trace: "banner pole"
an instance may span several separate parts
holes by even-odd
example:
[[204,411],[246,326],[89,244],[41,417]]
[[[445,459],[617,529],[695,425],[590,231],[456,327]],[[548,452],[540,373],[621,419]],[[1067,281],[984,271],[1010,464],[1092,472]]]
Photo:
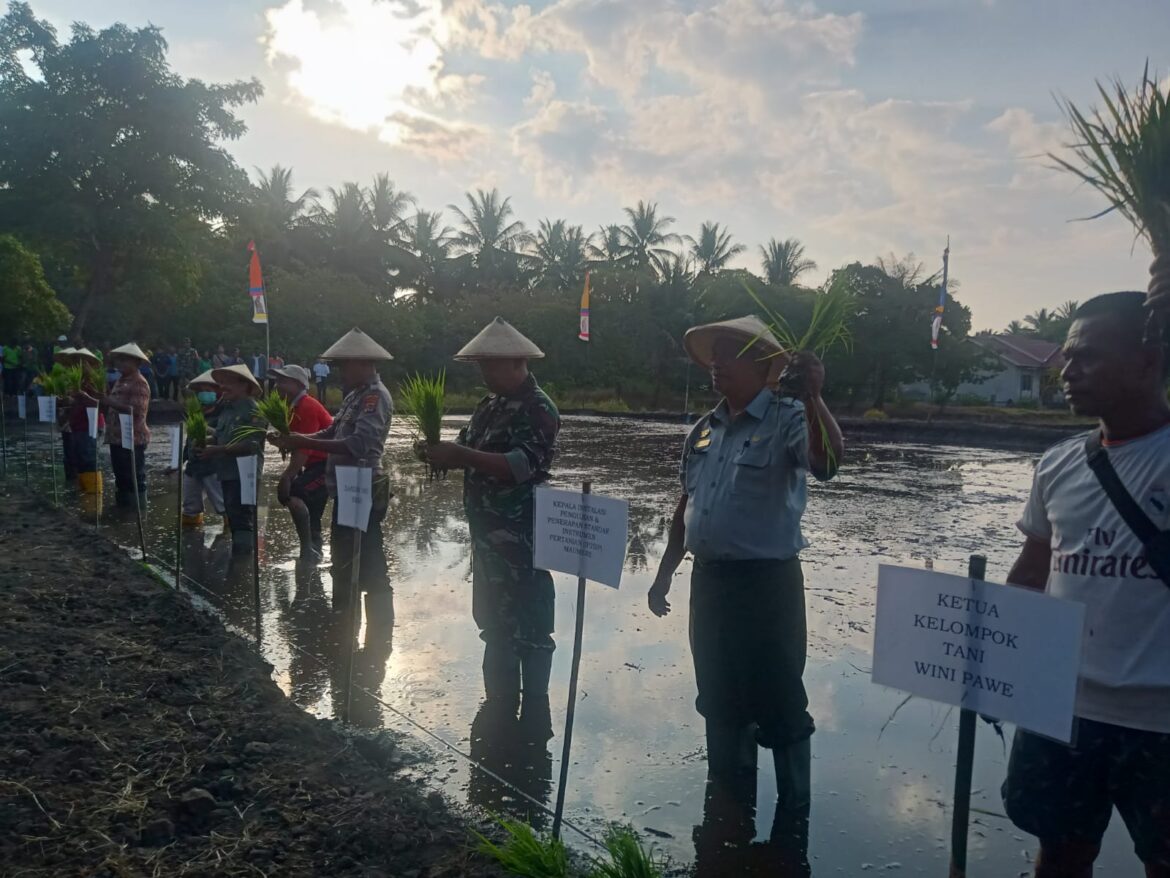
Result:
[[[952,851],[949,878],[966,878],[970,805],[977,717],[975,711],[960,709],[959,734],[956,767],[951,846]],[[972,554],[969,558],[968,579],[984,580],[986,572],[986,557]]]
[[56,477],[56,458],[55,451],[57,442],[61,436],[57,428],[57,423],[55,418],[50,423],[49,435],[50,439],[50,461],[49,465],[53,494],[53,502],[54,508],[59,508],[59,502],[58,487]]
[[[361,612],[360,569],[363,529],[355,527],[351,563],[349,590],[349,628],[347,632],[347,654],[345,674],[345,692],[342,721],[346,723],[350,722],[356,642],[360,625]],[[359,501],[360,494],[355,494],[355,501]],[[365,466],[365,460],[359,462],[359,466]],[[371,500],[373,487],[371,474]],[[362,481],[359,475],[359,486]]]
[[26,407],[23,422],[24,448],[23,447],[25,485],[27,489],[29,485],[30,478],[29,469],[29,459],[30,451],[28,433],[28,422],[27,395],[25,395]]
[[0,475],[6,482],[8,477],[7,466],[7,443],[6,424],[7,418],[6,397],[0,389]]
[[[586,578],[581,576],[578,581],[575,627],[565,731],[562,752],[559,781],[552,832],[554,838],[559,840],[563,816],[571,749],[580,664],[582,652],[583,628],[586,592]],[[591,481],[583,481],[581,495],[591,494]]]
[[[143,562],[146,561],[147,554],[143,523],[140,487],[138,483],[136,446],[134,442],[133,422],[134,412],[132,408],[130,414],[132,425],[130,433],[131,442],[130,446],[132,486],[134,493],[134,501],[138,531]],[[122,435],[122,449],[126,450],[125,441],[126,435]]]
[[175,531],[175,571],[174,576],[176,589],[180,584],[181,580],[182,556],[182,519],[183,497],[183,474],[185,463],[184,456],[184,421],[180,420],[177,439],[179,450],[179,465],[177,471],[177,497]]
[[253,591],[255,614],[255,631],[258,649],[262,643],[262,615],[260,581],[259,552],[259,506],[260,480],[262,461],[262,450],[256,454],[255,469],[255,489],[253,512]]

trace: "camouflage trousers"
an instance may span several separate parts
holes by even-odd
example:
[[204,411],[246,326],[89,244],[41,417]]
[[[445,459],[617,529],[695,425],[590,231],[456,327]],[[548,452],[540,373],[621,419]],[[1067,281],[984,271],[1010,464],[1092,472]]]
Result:
[[1002,793],[1007,814],[1017,827],[1039,838],[1042,845],[1072,842],[1100,843],[1116,806],[1131,836],[1137,855],[1146,864],[1170,865],[1170,734],[1139,730],[1082,719],[1076,720],[1074,745],[1066,745],[1023,731],[1016,731]]
[[531,649],[550,650],[556,648],[553,641],[555,592],[551,575],[546,571],[533,569],[530,560],[527,565],[506,557],[489,541],[473,536],[472,579],[473,617],[485,643],[511,643],[519,655]]

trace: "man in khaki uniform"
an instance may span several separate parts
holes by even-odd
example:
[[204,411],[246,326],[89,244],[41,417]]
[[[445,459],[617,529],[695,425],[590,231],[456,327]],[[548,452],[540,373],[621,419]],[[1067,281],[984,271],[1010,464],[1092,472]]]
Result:
[[336,467],[362,465],[372,468],[372,503],[367,528],[362,537],[359,580],[361,590],[389,598],[392,593],[388,578],[382,527],[390,497],[388,478],[383,470],[382,461],[393,412],[391,395],[378,374],[378,363],[391,361],[393,356],[360,329],[354,328],[320,356],[335,363],[346,395],[332,425],[314,434],[269,435],[273,444],[283,450],[321,451],[327,453],[326,478],[329,492],[334,501],[330,544],[335,608],[348,603],[355,529],[338,524]]

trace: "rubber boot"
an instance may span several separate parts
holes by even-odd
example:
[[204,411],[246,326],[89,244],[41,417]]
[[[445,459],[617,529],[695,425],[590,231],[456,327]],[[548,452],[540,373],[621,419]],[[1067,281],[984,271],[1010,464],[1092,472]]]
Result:
[[777,784],[777,810],[795,813],[808,810],[811,799],[811,739],[807,738],[773,750]]
[[1100,844],[1073,841],[1048,842],[1041,840],[1041,849],[1037,857],[1034,875],[1038,878],[1093,878],[1093,865],[1100,851]]
[[738,775],[755,773],[758,765],[758,746],[755,739],[755,728],[754,724],[738,725],[718,720],[706,719],[706,731],[709,777],[733,778]]
[[489,642],[485,644],[483,663],[483,671],[485,694],[487,700],[506,705],[513,713],[519,708],[521,675],[520,660],[510,642]]
[[522,677],[522,690],[525,697],[542,697],[547,699],[553,656],[553,651],[549,649],[529,649],[524,651],[520,657]]
[[233,554],[251,554],[255,548],[253,531],[233,531],[231,535]]

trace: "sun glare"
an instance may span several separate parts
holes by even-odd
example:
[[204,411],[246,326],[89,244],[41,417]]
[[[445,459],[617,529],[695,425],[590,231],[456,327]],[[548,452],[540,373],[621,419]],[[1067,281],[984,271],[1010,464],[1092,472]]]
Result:
[[305,8],[304,0],[291,0],[266,12],[268,26],[265,42],[270,63],[290,66],[287,82],[317,118],[362,130],[377,130],[384,139],[395,141],[397,126],[389,119],[397,114],[425,115],[417,102],[437,97],[445,29],[439,1],[407,4],[396,0],[337,0],[325,14]]

